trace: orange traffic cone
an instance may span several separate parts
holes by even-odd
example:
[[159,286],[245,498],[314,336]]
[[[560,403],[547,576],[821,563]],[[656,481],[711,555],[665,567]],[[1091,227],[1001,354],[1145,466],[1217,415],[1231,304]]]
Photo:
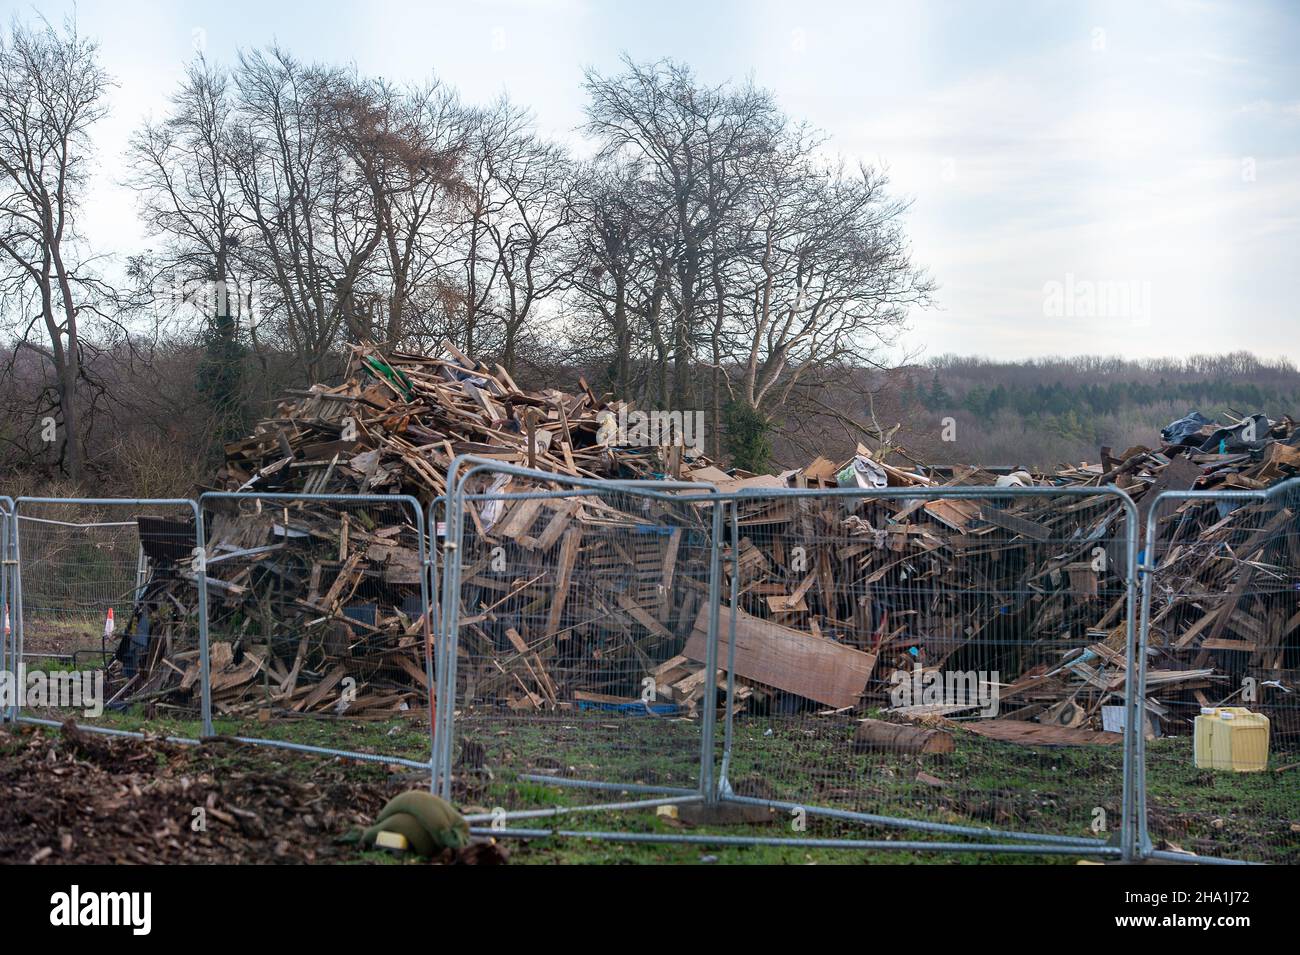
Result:
[[114,613],[112,608],[110,607],[107,612],[104,629],[104,638],[107,639],[113,635],[114,629]]

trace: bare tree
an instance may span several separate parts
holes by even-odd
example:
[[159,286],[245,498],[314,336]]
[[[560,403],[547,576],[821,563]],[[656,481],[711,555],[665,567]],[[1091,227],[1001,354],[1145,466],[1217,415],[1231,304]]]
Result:
[[288,352],[297,358],[300,379],[315,380],[327,374],[343,338],[397,346],[414,327],[422,331],[430,324],[418,313],[429,300],[429,289],[447,285],[452,194],[458,190],[457,165],[464,142],[463,112],[453,92],[435,83],[404,89],[348,71],[302,64],[278,48],[244,54],[229,73],[196,59],[164,120],[145,125],[132,140],[133,178],[147,223],[165,238],[166,248],[152,265],[151,278],[170,275],[174,285],[199,278],[216,290],[204,321],[210,322],[209,352],[237,359],[246,340],[265,371],[274,354]]
[[586,263],[575,272],[572,293],[611,330],[610,343],[618,380],[628,382],[628,311],[639,306],[651,376],[644,393],[652,401],[684,408],[693,400],[709,408],[714,453],[720,453],[722,430],[768,431],[782,412],[793,417],[810,410],[804,398],[851,366],[869,365],[905,319],[908,307],[928,302],[929,280],[912,266],[900,223],[907,206],[886,196],[884,176],[865,167],[853,175],[814,160],[822,141],[781,113],[770,94],[749,84],[703,87],[687,67],[669,60],[643,65],[625,59],[625,71],[612,77],[587,73],[588,131],[599,149],[585,182],[619,184],[585,187],[576,205],[577,246]]
[[[279,47],[243,53],[230,70],[194,60],[161,119],[145,123],[131,140],[131,182],[158,247],[129,261],[129,272],[144,286],[203,291],[150,355],[160,366],[120,367],[138,351],[113,291],[96,278],[74,230],[92,124],[101,116],[107,79],[96,63],[94,44],[42,22],[35,30],[14,26],[0,48],[0,174],[0,293],[22,346],[4,353],[40,409],[58,414],[63,426],[59,463],[78,478],[96,449],[85,441],[93,414],[138,413],[139,420],[219,439],[238,429],[255,390],[328,379],[339,369],[343,342],[367,339],[388,347],[429,347],[445,336],[516,373],[546,367],[564,338],[579,361],[600,366],[602,386],[653,406],[708,410],[714,454],[743,432],[759,435],[814,414],[838,414],[821,400],[858,370],[875,364],[912,306],[928,302],[930,280],[912,265],[902,223],[908,206],[888,196],[884,175],[867,167],[850,170],[818,160],[821,141],[780,112],[771,94],[747,82],[705,86],[683,63],[625,63],[617,75],[587,74],[587,131],[595,151],[584,165],[538,132],[530,113],[505,99],[470,110],[444,85],[399,86],[346,69],[300,62]],[[168,382],[192,353],[199,356],[193,382]],[[35,455],[39,446],[10,428],[0,439]],[[247,353],[262,373],[240,378]],[[742,460],[762,466],[752,447]]]
[[672,307],[675,258],[680,245],[674,233],[671,210],[660,202],[660,193],[646,175],[640,160],[600,159],[586,167],[579,178],[571,208],[570,264],[566,303],[571,319],[571,332],[587,356],[598,348],[604,362],[603,386],[619,396],[660,406],[670,401],[671,320],[665,317]]
[[501,318],[496,297],[502,261],[493,239],[493,228],[497,218],[506,215],[509,199],[499,188],[494,172],[502,156],[510,150],[524,120],[524,115],[503,98],[490,108],[475,110],[469,118],[467,149],[462,168],[465,186],[461,195],[458,220],[459,270],[457,335],[452,336],[471,354],[499,351],[501,343]]
[[336,84],[331,100],[331,131],[349,163],[366,188],[369,213],[380,230],[380,261],[372,264],[372,282],[385,293],[378,299],[383,311],[368,331],[370,337],[384,344],[397,345],[406,335],[412,296],[421,284],[439,282],[450,250],[451,232],[447,225],[454,196],[462,191],[458,168],[465,145],[464,113],[454,93],[434,82],[420,88],[400,90],[383,81],[353,80]]
[[147,123],[132,137],[129,153],[131,172],[129,183],[139,194],[141,216],[152,232],[162,237],[166,245],[153,256],[136,258],[132,269],[168,308],[194,307],[202,317],[200,336],[204,352],[198,371],[198,390],[212,410],[214,436],[224,441],[237,432],[241,424],[243,347],[239,327],[251,304],[252,290],[240,270],[238,256],[244,213],[242,195],[232,165],[232,135],[236,123],[228,74],[200,57],[190,64],[165,119]]
[[341,71],[302,64],[280,48],[243,54],[233,72],[239,121],[232,137],[231,165],[241,193],[241,218],[249,236],[239,252],[258,285],[260,318],[249,325],[249,335],[257,351],[288,345],[308,380],[322,380],[329,370],[332,354],[347,323],[363,310],[364,285],[372,257],[383,238],[362,176],[352,167],[331,125],[337,119],[335,95],[351,81]]
[[908,307],[928,304],[932,285],[924,273],[913,267],[901,222],[908,205],[886,195],[887,178],[866,166],[851,175],[838,166],[820,166],[796,143],[769,171],[757,191],[752,228],[758,255],[748,273],[749,307],[736,318],[734,339],[738,345],[735,396],[744,406],[770,418],[778,407],[796,418],[811,409],[797,406],[800,386],[822,386],[834,375],[851,368],[877,367],[880,346],[892,344],[894,333],[904,324]]
[[6,310],[17,314],[18,336],[23,347],[41,355],[52,369],[62,432],[60,462],[73,482],[82,480],[84,469],[82,384],[85,380],[82,339],[86,318],[96,314],[106,291],[77,246],[76,217],[83,199],[90,153],[89,131],[106,112],[104,96],[112,81],[99,64],[96,44],[80,36],[71,20],[59,31],[43,19],[31,27],[14,22],[0,44],[0,240],[0,257]]
[[672,366],[671,391],[661,399],[682,408],[696,397],[697,360],[714,356],[708,333],[717,330],[717,302],[710,307],[710,296],[719,287],[715,276],[728,253],[721,248],[728,213],[743,199],[753,168],[762,163],[783,120],[769,94],[751,85],[707,87],[699,84],[690,68],[669,59],[642,66],[625,57],[625,72],[609,78],[589,70],[584,84],[589,97],[586,131],[597,140],[600,160],[638,158],[671,235],[672,282],[663,292],[669,309],[670,327],[655,334],[666,340]]
[[562,149],[525,128],[519,129],[488,157],[487,168],[489,187],[499,198],[492,201],[498,213],[484,221],[498,262],[498,295],[502,329],[500,360],[508,372],[516,371],[523,339],[531,321],[537,323],[537,306],[556,292],[569,277],[561,247],[569,224],[574,178],[573,164]]
[[609,356],[602,385],[620,396],[632,395],[637,277],[644,267],[647,221],[636,203],[639,174],[635,168],[606,163],[587,166],[576,179],[569,214],[573,229],[567,248],[569,288],[579,322],[584,312],[593,316],[577,333],[589,348],[594,343]]

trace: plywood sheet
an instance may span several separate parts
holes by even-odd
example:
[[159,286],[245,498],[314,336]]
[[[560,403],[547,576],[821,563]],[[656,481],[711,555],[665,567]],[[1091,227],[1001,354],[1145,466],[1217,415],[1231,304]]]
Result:
[[[864,690],[874,662],[871,655],[816,636],[776,624],[737,610],[735,671],[738,676],[797,694],[835,708],[855,705]],[[694,660],[704,661],[707,644],[708,604],[701,608],[683,654]],[[719,668],[725,669],[728,653],[731,608],[719,606]]]
[[1123,736],[1119,733],[1033,723],[1015,720],[983,720],[959,723],[962,729],[992,739],[1019,744],[1060,746],[1069,745],[1114,745],[1122,742]]

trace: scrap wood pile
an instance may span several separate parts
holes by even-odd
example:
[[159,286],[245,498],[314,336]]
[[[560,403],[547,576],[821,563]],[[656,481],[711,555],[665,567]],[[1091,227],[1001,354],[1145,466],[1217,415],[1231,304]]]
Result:
[[[1188,501],[1166,504],[1156,513],[1156,541],[1147,543],[1153,556],[1151,632],[1152,657],[1149,662],[1147,710],[1167,726],[1186,727],[1202,706],[1243,704],[1270,717],[1273,738],[1291,746],[1300,741],[1300,492],[1284,489],[1264,501]],[[1162,431],[1169,455],[1181,451],[1165,468],[1175,474],[1164,486],[1229,491],[1262,491],[1300,474],[1300,429],[1289,417],[1275,423],[1257,414],[1222,427],[1193,412]]]
[[[1126,681],[1125,511],[1115,496],[981,498],[977,500],[778,498],[761,494],[776,488],[988,486],[1120,487],[1142,504],[1166,487],[1286,478],[1296,430],[1286,419],[1248,452],[1186,454],[1174,445],[1104,453],[1102,463],[1035,475],[960,468],[942,477],[920,465],[894,466],[864,446],[846,463],[823,460],[779,476],[736,476],[704,463],[684,469],[682,477],[712,483],[723,491],[753,490],[761,496],[738,503],[739,548],[722,552],[719,661],[725,665],[734,631],[738,709],[838,711],[878,703],[905,717],[974,716],[982,706],[952,700],[892,707],[896,672],[970,670],[999,673],[999,720],[975,724],[994,738],[1027,741],[1113,743],[1104,708],[1121,705]],[[649,712],[694,712],[712,694],[702,666],[708,646],[706,499],[666,507],[660,502],[629,502],[598,515],[604,499],[470,503],[475,530],[467,547],[459,698],[530,712],[570,707]],[[1183,655],[1151,668],[1152,708],[1159,713],[1161,695],[1191,693],[1225,679],[1209,662]],[[1176,709],[1166,709],[1169,730],[1179,730]],[[731,608],[732,576],[739,599]],[[646,675],[655,693],[644,694]]]
[[[402,501],[361,504],[329,501],[290,502],[264,498],[256,501],[210,500],[207,517],[206,575],[209,600],[213,710],[219,715],[340,713],[377,718],[418,711],[429,690],[424,651],[428,635],[420,597],[420,520]],[[578,394],[522,390],[502,367],[476,362],[444,342],[444,358],[381,353],[358,345],[341,384],[293,392],[250,436],[227,444],[217,490],[249,494],[410,495],[428,512],[445,488],[446,471],[455,456],[467,453],[575,477],[641,479],[680,475],[703,461],[688,448],[618,446],[615,423],[624,404],[600,400],[582,380]],[[145,515],[140,537],[154,569],[124,633],[117,655],[125,681],[113,702],[194,709],[200,688],[191,526],[179,530]],[[646,515],[622,513],[613,497],[582,504],[520,543],[553,561],[572,550],[562,532],[567,521],[642,528]],[[527,483],[498,477],[490,487],[503,493],[528,489]],[[478,531],[491,529],[494,511],[472,511]],[[499,524],[498,535],[522,526],[518,513]],[[340,693],[350,677],[356,692]]]
[[[739,548],[723,533],[719,663],[726,664],[734,625],[738,709],[833,711],[885,704],[905,718],[935,715],[925,699],[894,706],[898,672],[996,671],[1004,736],[1043,724],[1100,738],[1104,706],[1121,703],[1125,682],[1125,517],[1114,496],[842,499],[761,497],[776,488],[989,486],[1121,487],[1143,507],[1161,489],[1197,486],[1265,487],[1297,472],[1297,431],[1291,420],[1244,419],[1217,433],[1210,423],[1166,435],[1155,448],[1103,449],[1101,462],[1042,473],[929,468],[883,442],[839,463],[822,458],[779,476],[726,471],[680,447],[624,446],[610,419],[626,406],[591,392],[523,391],[505,373],[445,346],[442,358],[386,353],[358,345],[344,382],[295,393],[249,437],[229,444],[220,485],[239,492],[410,494],[427,508],[445,489],[445,471],[456,454],[472,453],[573,477],[688,480],[761,495],[738,504]],[[577,709],[690,714],[715,696],[703,672],[710,610],[708,594],[711,506],[701,493],[669,501],[620,490],[545,498],[509,498],[536,485],[500,474],[483,474],[471,488],[492,498],[467,501],[457,700],[529,713]],[[261,510],[223,505],[208,517],[208,584],[212,609],[214,707],[220,713],[272,711],[377,716],[416,711],[427,693],[415,518],[401,507],[267,501]],[[1263,620],[1274,670],[1295,666],[1295,625],[1263,597],[1225,612],[1226,593],[1258,590],[1220,560],[1190,570],[1202,589],[1159,608],[1161,625],[1177,631],[1152,666],[1152,709],[1175,729],[1182,697],[1218,700],[1231,692],[1226,645]],[[141,659],[133,696],[183,703],[197,692],[192,647],[171,644],[163,626]],[[1244,524],[1219,526],[1201,507],[1178,527],[1179,538],[1237,547]],[[1258,551],[1235,552],[1234,563],[1257,580],[1286,576],[1276,568],[1261,575]],[[186,569],[159,586],[170,603],[183,604]],[[980,710],[945,699],[936,712],[961,719]],[[1219,613],[1185,640],[1184,618],[1205,615]],[[342,704],[337,688],[350,676],[359,685],[356,697]],[[1170,557],[1182,562],[1201,552],[1185,546]]]
[[[1234,417],[1218,424],[1194,412],[1163,430],[1157,448],[1133,447],[1117,454],[1103,447],[1100,463],[1032,477],[1033,484],[1086,487],[1114,484],[1135,500],[1139,514],[1139,547],[1154,555],[1151,655],[1148,660],[1146,708],[1152,731],[1186,735],[1200,707],[1240,702],[1247,676],[1252,679],[1249,706],[1272,717],[1274,739],[1287,746],[1300,739],[1300,493],[1285,492],[1266,501],[1183,503],[1157,511],[1155,542],[1145,540],[1145,521],[1158,493],[1165,490],[1264,490],[1300,475],[1300,429],[1288,416],[1274,422],[1261,415]],[[948,667],[970,668],[972,659],[997,660],[1002,680],[998,720],[964,723],[973,731],[1029,743],[1042,737],[1041,723],[1058,727],[1056,743],[1114,742],[1119,737],[1095,730],[1121,727],[1119,711],[1127,680],[1122,563],[1101,574],[1068,541],[1081,530],[1090,544],[1114,532],[1105,549],[1108,562],[1123,560],[1121,515],[1110,509],[1108,531],[1097,525],[1058,523],[1050,536],[1036,535],[1049,546],[1041,555],[1027,557],[1024,576],[1010,586],[994,583],[999,598],[1020,592],[1013,632],[1028,656],[981,651],[972,656],[973,641],[948,658]],[[932,722],[936,715],[971,716],[978,707],[916,704],[892,708],[900,717]],[[981,534],[980,523],[997,523],[1022,542],[1035,539],[1034,529],[1011,522],[982,506],[972,537]],[[1041,586],[1059,570],[1069,574],[1067,587]],[[1075,508],[1058,499],[1049,512],[1059,518]],[[1106,608],[1094,624],[1087,626],[1089,605]],[[1030,483],[1030,475],[998,478],[1002,483]],[[966,616],[967,625],[979,625],[979,608]],[[925,587],[927,601],[943,588]],[[1087,646],[1067,646],[1082,637]],[[1063,638],[1053,647],[1054,630]]]
[[[853,458],[839,465],[823,458],[778,478],[752,478],[739,483],[760,486],[893,488],[988,487],[989,497],[932,499],[920,497],[770,497],[738,502],[739,547],[724,554],[723,593],[738,592],[738,606],[720,608],[720,659],[731,656],[730,634],[735,633],[735,670],[753,697],[778,711],[812,708],[828,713],[866,705],[886,707],[905,719],[979,712],[995,680],[1004,715],[1073,728],[1096,716],[1107,695],[1069,670],[1070,652],[1092,643],[1108,662],[1123,655],[1125,628],[1122,571],[1123,514],[1118,497],[1097,495],[1074,498],[996,495],[997,488],[1039,485],[1086,485],[1087,479],[1035,476],[1022,470],[1001,476],[976,468],[958,468],[943,478],[918,465],[892,466],[863,446]],[[985,685],[966,685],[960,693],[927,694],[939,674],[957,669],[987,674]],[[703,658],[708,618],[700,612],[681,656],[697,661]]]
[[[225,491],[410,495],[425,503],[446,492],[445,476],[454,456],[473,453],[514,464],[585,478],[647,478],[664,475],[655,471],[657,449],[618,447],[605,440],[621,403],[600,400],[582,378],[576,396],[551,389],[531,393],[520,388],[502,366],[476,362],[444,341],[445,359],[397,353],[382,355],[369,346],[357,346],[342,384],[331,387],[320,385],[294,393],[251,436],[226,445],[226,462],[217,474]],[[670,455],[669,466],[680,466],[680,457]]]

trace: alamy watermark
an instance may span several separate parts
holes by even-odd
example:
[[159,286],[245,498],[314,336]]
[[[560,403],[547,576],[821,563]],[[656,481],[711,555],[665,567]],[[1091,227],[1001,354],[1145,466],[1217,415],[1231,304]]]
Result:
[[998,714],[1000,675],[998,671],[952,670],[926,669],[918,664],[910,672],[904,669],[894,670],[889,677],[893,687],[890,692],[891,703],[895,708],[914,706],[944,706],[978,708],[982,717],[989,718]]
[[50,896],[51,909],[49,918],[51,926],[62,927],[95,926],[100,927],[109,926],[130,927],[134,936],[150,935],[152,893],[147,891],[84,891],[74,883],[67,892],[56,892]]
[[1148,324],[1152,317],[1152,287],[1150,282],[1137,280],[1081,279],[1067,272],[1064,281],[1050,280],[1043,285],[1043,314],[1049,318],[1078,318],[1123,319],[1139,325]]
[[[210,318],[214,316],[228,316],[244,326],[260,324],[275,309],[278,298],[273,289],[264,283],[248,280],[233,281],[204,279],[185,279],[174,281],[159,281],[150,285],[148,291],[155,309],[172,318]],[[393,298],[385,293],[354,290],[345,299],[328,298],[325,304],[330,312],[336,311],[344,316],[351,328],[364,334],[379,334],[393,306]]]
[[704,411],[634,410],[623,404],[616,413],[606,410],[598,415],[598,442],[611,445],[647,447],[680,446],[700,452],[704,451]]
[[19,664],[17,673],[7,669],[0,672],[0,707],[77,709],[84,717],[93,718],[100,716],[104,708],[104,672],[100,670],[28,670],[24,664]]

